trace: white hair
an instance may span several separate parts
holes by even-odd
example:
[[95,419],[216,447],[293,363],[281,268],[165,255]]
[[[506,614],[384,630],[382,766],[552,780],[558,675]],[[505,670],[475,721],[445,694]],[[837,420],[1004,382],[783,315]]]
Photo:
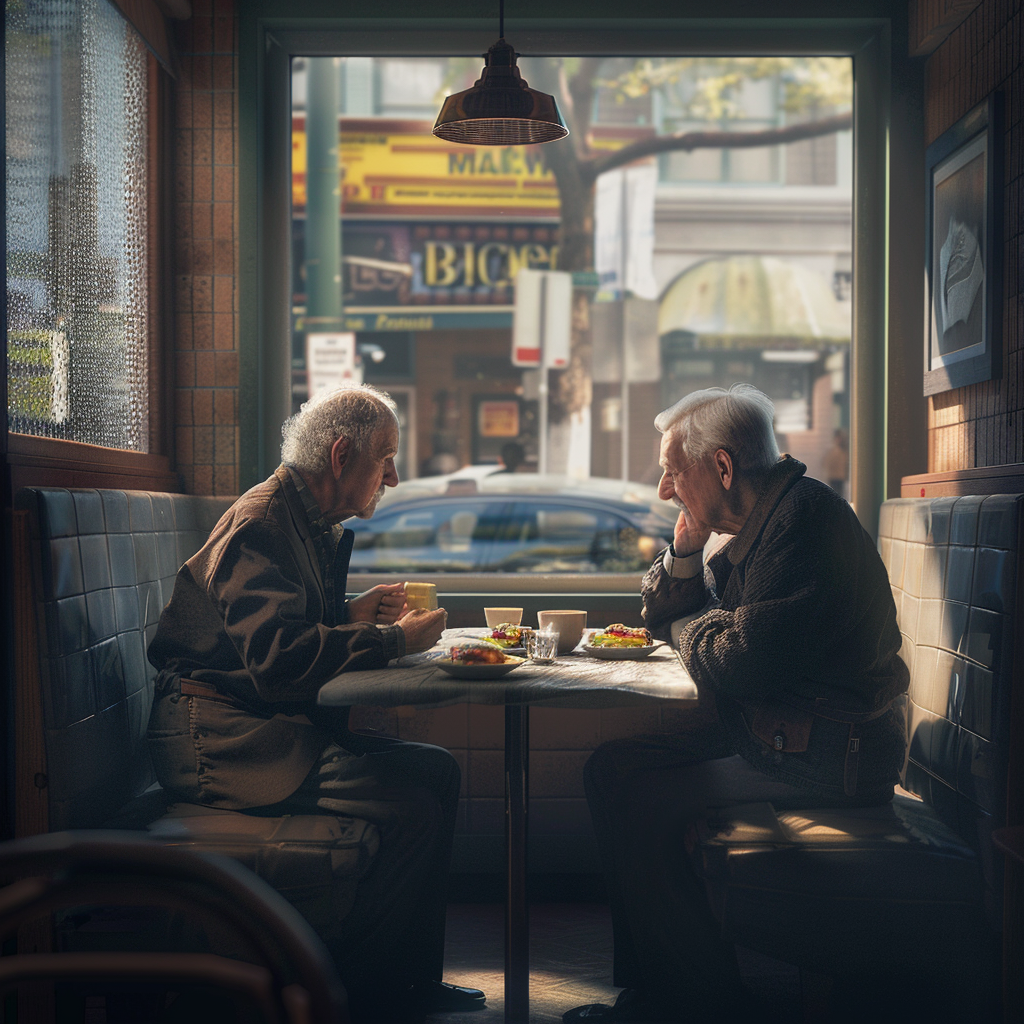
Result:
[[282,462],[313,475],[323,473],[329,464],[332,446],[341,436],[348,439],[354,453],[362,453],[373,443],[381,428],[391,423],[398,424],[396,405],[387,393],[370,385],[352,382],[312,398],[301,406],[300,411],[288,419],[282,426],[283,441],[281,451]]
[[759,476],[766,472],[778,461],[779,453],[774,431],[774,406],[768,396],[750,384],[735,383],[729,389],[711,388],[691,392],[655,418],[655,429],[675,436],[683,459],[689,463],[719,449],[725,449],[732,457],[737,473],[747,476]]

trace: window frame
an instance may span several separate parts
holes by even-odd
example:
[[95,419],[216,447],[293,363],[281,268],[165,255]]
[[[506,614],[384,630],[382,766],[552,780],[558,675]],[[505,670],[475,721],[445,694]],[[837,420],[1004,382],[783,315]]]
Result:
[[[152,50],[147,47],[147,328],[149,413],[148,418],[148,452],[117,449],[69,440],[10,432],[7,416],[3,418],[2,443],[8,499],[23,486],[113,487],[181,492],[180,477],[172,470],[173,408],[173,278],[172,192],[167,184],[173,180],[173,152],[169,142],[173,137],[172,79]],[[3,397],[7,397],[7,344],[3,348]],[[6,236],[4,255],[6,277]]]

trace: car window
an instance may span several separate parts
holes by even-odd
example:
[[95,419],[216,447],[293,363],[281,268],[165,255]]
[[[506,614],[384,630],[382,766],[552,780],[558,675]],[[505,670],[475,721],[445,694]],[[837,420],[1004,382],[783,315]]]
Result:
[[356,533],[350,567],[353,572],[398,571],[478,571],[490,561],[489,550],[491,543],[507,525],[509,502],[462,501],[426,503],[381,511],[371,520],[358,520],[347,523]]
[[568,572],[622,572],[641,571],[647,568],[657,550],[667,542],[664,538],[650,536],[624,516],[600,509],[548,501],[521,501],[516,503],[503,532],[495,538],[491,550],[492,564],[488,567],[496,571],[549,573]]

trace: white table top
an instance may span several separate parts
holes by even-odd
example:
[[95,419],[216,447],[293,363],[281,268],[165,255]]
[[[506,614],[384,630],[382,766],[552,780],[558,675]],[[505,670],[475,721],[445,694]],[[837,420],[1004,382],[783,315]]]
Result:
[[403,657],[383,669],[344,673],[327,682],[319,692],[318,703],[327,706],[365,705],[385,707],[408,705],[436,707],[458,703],[501,704],[543,704],[555,707],[616,707],[637,705],[653,700],[696,701],[696,687],[677,654],[669,645],[664,645],[642,660],[602,660],[578,650],[545,665],[529,661],[498,680],[474,681],[451,678],[433,663],[455,642],[484,635],[483,629],[446,629],[439,644],[429,652]]

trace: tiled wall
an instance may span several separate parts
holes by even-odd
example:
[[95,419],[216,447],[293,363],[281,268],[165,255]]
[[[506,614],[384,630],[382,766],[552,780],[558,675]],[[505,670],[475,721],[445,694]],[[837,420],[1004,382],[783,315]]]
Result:
[[176,24],[181,70],[176,89],[175,168],[175,237],[176,465],[188,493],[230,495],[238,493],[238,443],[237,248],[237,23],[234,0],[192,0],[193,18]]
[[[1005,91],[1003,223],[1004,227],[1004,256],[1003,365],[1001,378],[934,395],[929,402],[928,432],[929,436],[928,468],[930,472],[1024,462],[1024,388],[1022,381],[1024,350],[1024,308],[1021,303],[1024,272],[1024,236],[1019,225],[1024,197],[1022,115],[1024,99],[1024,70],[1022,66],[1022,18],[1019,0],[983,0],[928,58],[925,71],[925,144],[929,144],[996,89]],[[922,18],[933,8],[936,21],[946,3],[942,0],[919,0]]]

